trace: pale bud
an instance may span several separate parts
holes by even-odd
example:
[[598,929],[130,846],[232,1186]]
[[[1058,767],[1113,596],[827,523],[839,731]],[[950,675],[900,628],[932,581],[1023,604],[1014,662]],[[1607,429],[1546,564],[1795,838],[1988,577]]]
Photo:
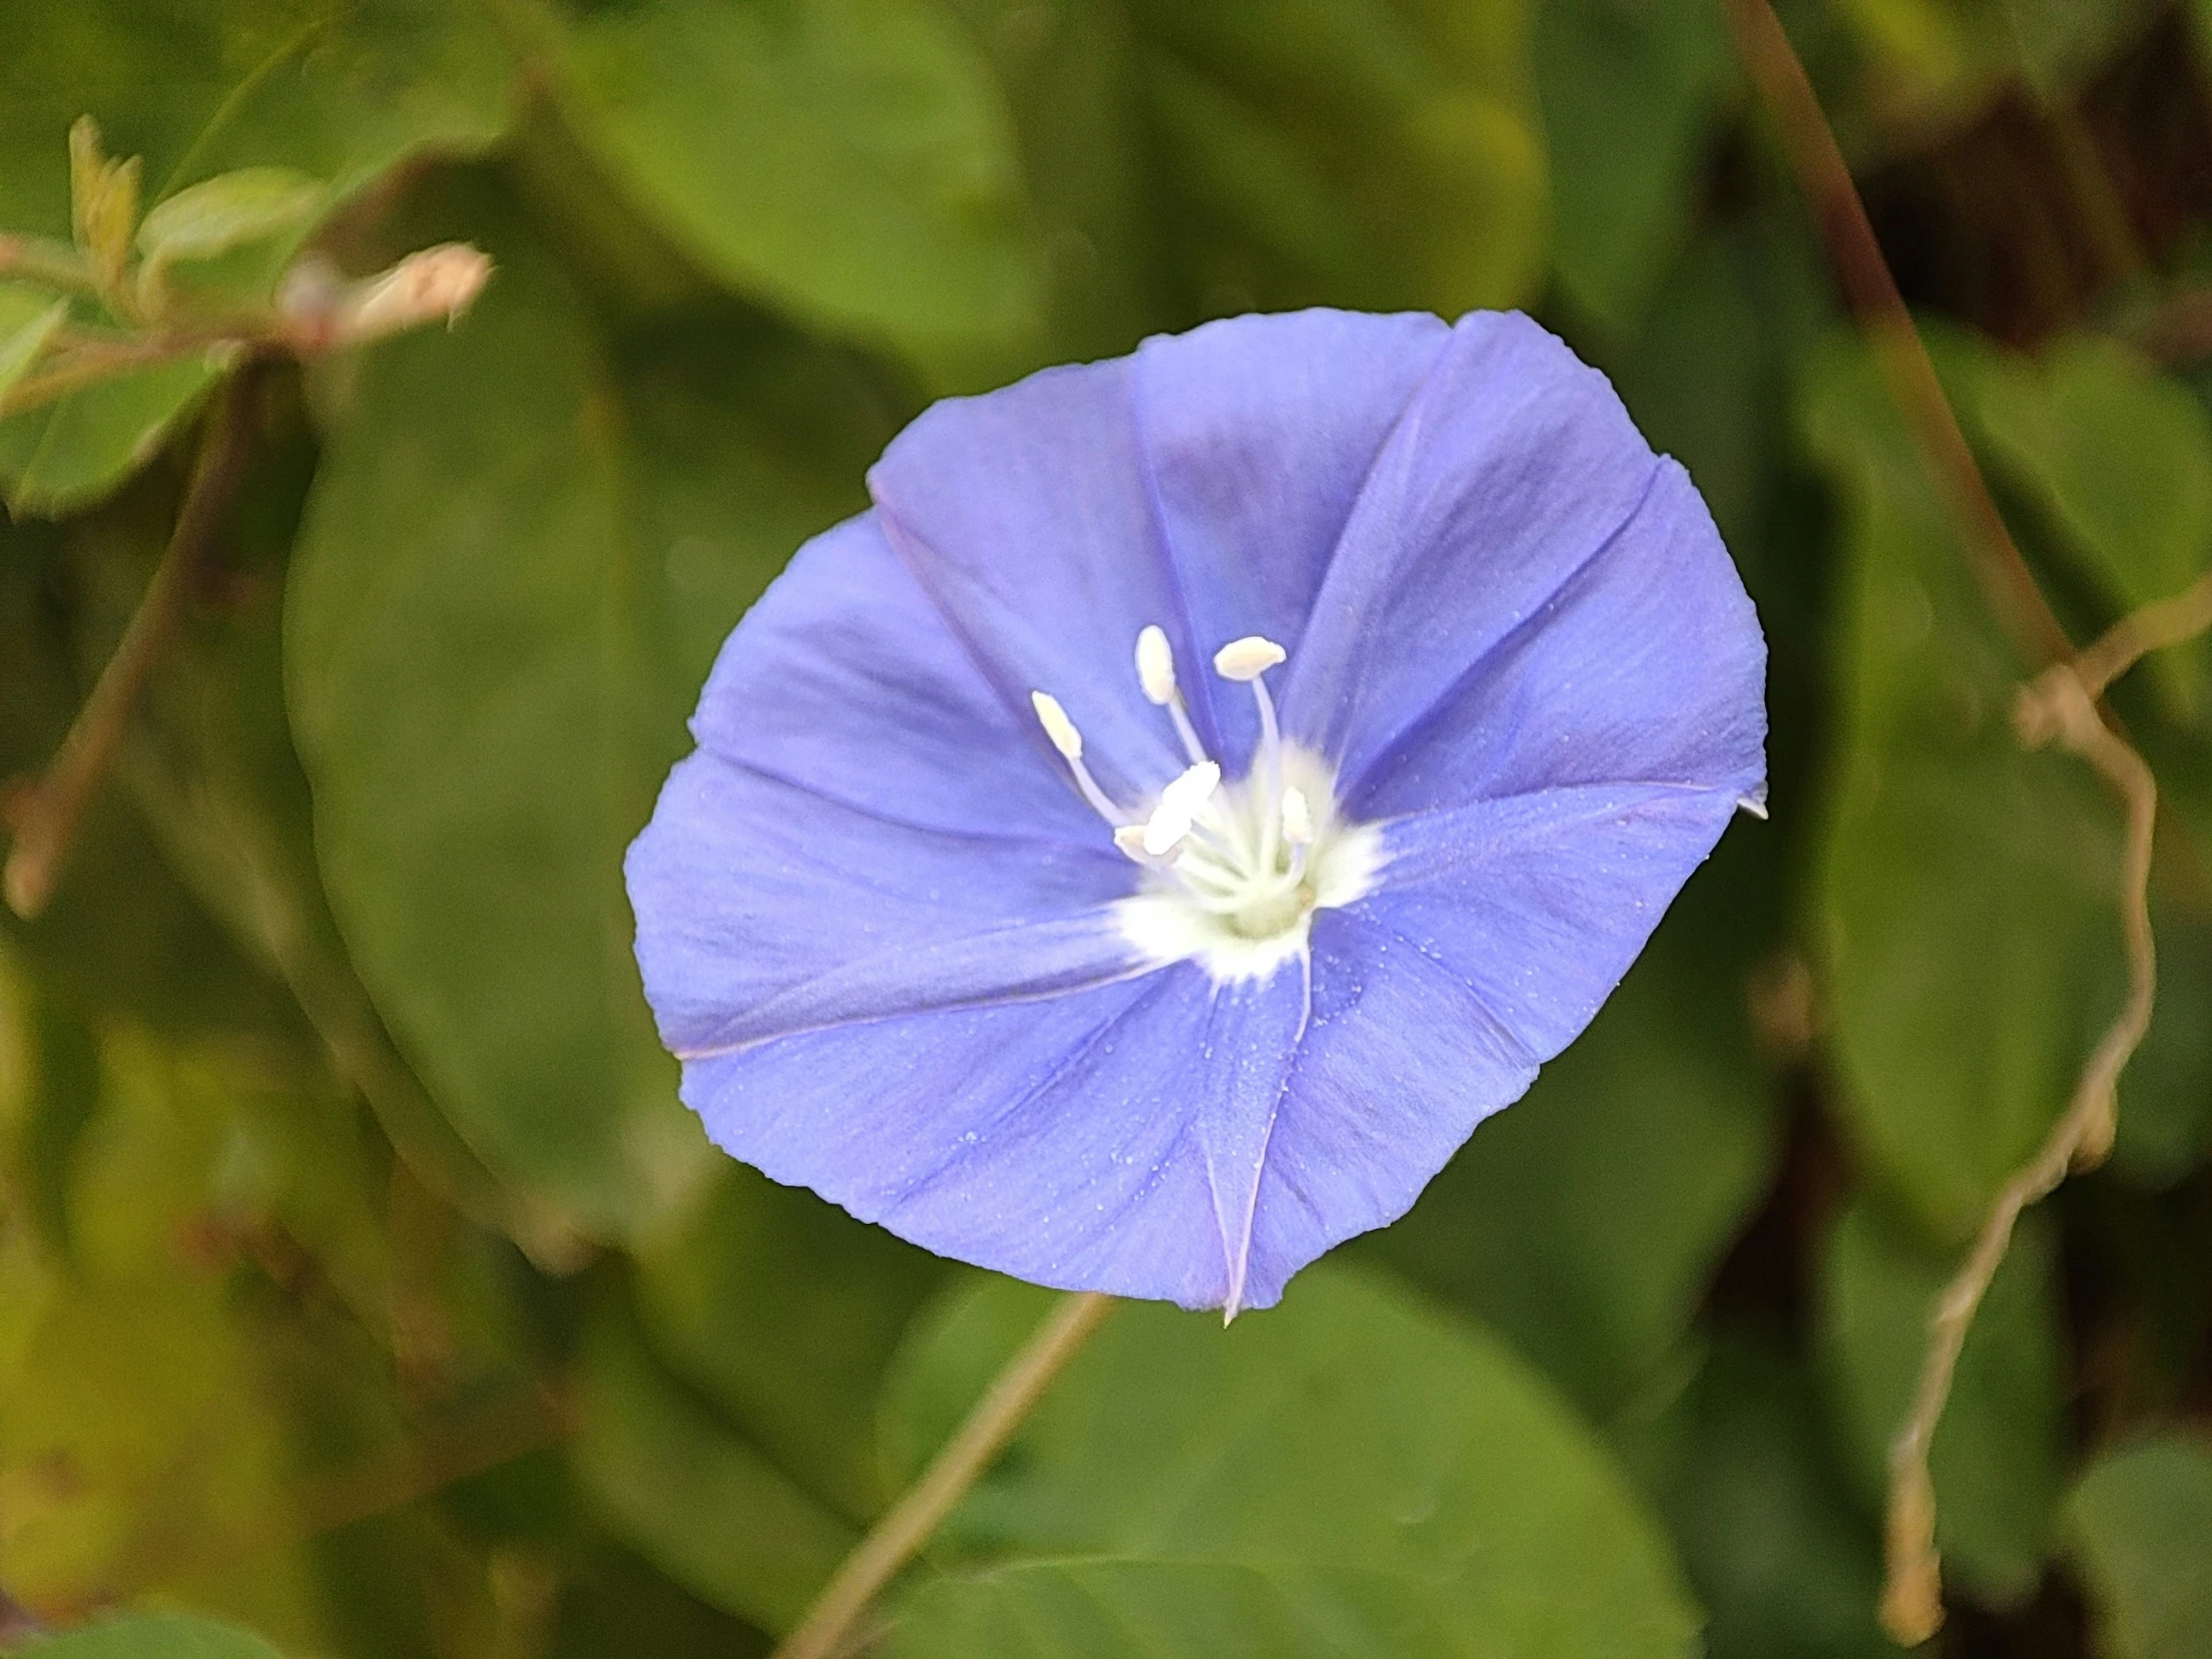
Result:
[[279,307],[295,327],[321,345],[352,345],[374,340],[434,321],[453,322],[468,309],[485,287],[494,266],[483,252],[465,244],[446,244],[410,255],[386,272],[330,292],[313,267],[306,267],[279,296]]

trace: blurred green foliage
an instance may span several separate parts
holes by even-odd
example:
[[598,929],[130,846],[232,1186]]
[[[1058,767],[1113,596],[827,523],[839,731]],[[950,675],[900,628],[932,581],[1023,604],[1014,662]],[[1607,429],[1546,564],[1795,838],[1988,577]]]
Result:
[[[497,274],[458,325],[276,365],[252,380],[250,472],[43,916],[0,915],[0,1641],[66,1659],[312,1654],[468,1659],[767,1653],[1040,1315],[1041,1294],[950,1267],[715,1156],[681,1107],[638,989],[620,872],[718,642],[803,539],[855,509],[863,466],[925,400],[1249,307],[1523,305],[1610,372],[1644,429],[1701,482],[1773,643],[1773,822],[1737,826],[1586,1037],[1461,1152],[1410,1214],[1234,1329],[1149,1306],[1120,1309],[882,1609],[882,1650],[926,1658],[1055,1653],[1875,1657],[1884,1450],[1917,1367],[1927,1306],[2000,1182],[2046,1131],[2120,992],[2117,806],[2072,759],[2021,752],[2008,721],[2020,678],[1879,375],[1834,301],[1816,238],[1711,6],[1653,0],[0,0],[0,231],[84,246],[116,305],[154,331],[269,315],[302,271],[336,283],[447,240],[487,249]],[[2212,9],[2132,0],[1798,0],[1784,8],[2016,537],[2076,639],[2212,569]],[[2164,975],[2152,1035],[2125,1080],[2115,1157],[2031,1216],[1968,1343],[1934,1456],[1957,1655],[2192,1659],[2212,1644],[2212,711],[2204,641],[2162,653],[2112,694],[2166,795],[2152,894]],[[188,349],[0,420],[0,781],[44,768],[136,609],[186,492],[225,359]],[[0,272],[0,398],[103,310],[22,265]]]

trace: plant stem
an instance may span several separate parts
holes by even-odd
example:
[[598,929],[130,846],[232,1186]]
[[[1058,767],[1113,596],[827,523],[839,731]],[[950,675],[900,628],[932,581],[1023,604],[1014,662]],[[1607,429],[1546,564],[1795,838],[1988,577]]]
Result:
[[1823,237],[1840,284],[1965,544],[1972,569],[1997,620],[2033,667],[2070,658],[2071,645],[2012,540],[1980,473],[1873,231],[1852,176],[1806,73],[1768,0],[1724,0],[1740,53],[1765,103]]
[[85,809],[110,769],[138,698],[181,619],[195,576],[206,559],[246,469],[252,438],[252,399],[260,377],[251,363],[231,378],[212,415],[198,465],[168,545],[135,615],[48,768],[11,806],[13,844],[0,877],[0,886],[10,907],[27,920],[40,913],[50,898]]
[[96,293],[96,285],[80,255],[70,246],[40,238],[0,234],[0,276],[19,277],[56,289],[87,294]]
[[1100,1293],[1071,1293],[1063,1298],[1022,1348],[1010,1359],[944,1448],[841,1565],[800,1626],[777,1651],[777,1659],[831,1659],[854,1621],[878,1592],[925,1543],[951,1508],[995,1458],[1056,1377],[1090,1337],[1114,1302]]
[[1882,1620],[1891,1636],[1909,1646],[1928,1640],[1943,1622],[1930,1446],[1949,1393],[1959,1351],[2023,1210],[2056,1187],[2070,1169],[2091,1167],[2109,1151],[2115,1127],[2117,1078],[2149,1026],[2157,970],[2147,894],[2157,814],[2157,786],[2148,765],[2096,707],[2105,685],[2144,652],[2185,637],[2212,617],[2212,581],[2129,617],[2078,658],[2003,523],[1880,248],[1842,153],[1801,63],[1767,0],[1725,0],[1739,50],[1777,128],[1820,229],[1842,287],[1960,537],[1986,602],[2017,650],[2044,671],[2019,694],[2014,723],[2024,747],[2056,742],[2092,765],[2121,798],[2126,812],[2126,847],[2119,898],[2129,979],[2128,997],[2086,1062],[2068,1107],[2033,1159],[2002,1186],[1964,1264],[1930,1312],[1929,1339],[1910,1416],[1892,1443]]

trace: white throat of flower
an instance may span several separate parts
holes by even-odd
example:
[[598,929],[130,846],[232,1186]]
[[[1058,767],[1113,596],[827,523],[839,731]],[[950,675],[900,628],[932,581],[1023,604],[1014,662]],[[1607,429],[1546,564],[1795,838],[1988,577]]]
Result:
[[1230,782],[1200,742],[1177,683],[1172,652],[1162,629],[1148,625],[1136,640],[1136,672],[1146,700],[1166,712],[1190,763],[1139,810],[1124,809],[1105,794],[1084,764],[1082,736],[1058,700],[1041,690],[1030,694],[1037,717],[1084,798],[1110,827],[1115,844],[1145,871],[1141,890],[1116,905],[1118,921],[1131,944],[1159,963],[1195,958],[1219,982],[1267,976],[1286,960],[1305,955],[1314,910],[1351,903],[1370,889],[1382,858],[1379,828],[1349,824],[1338,816],[1334,772],[1321,757],[1283,738],[1264,676],[1287,659],[1283,647],[1258,635],[1237,639],[1215,653],[1214,671],[1226,681],[1250,685],[1262,733],[1249,775]]

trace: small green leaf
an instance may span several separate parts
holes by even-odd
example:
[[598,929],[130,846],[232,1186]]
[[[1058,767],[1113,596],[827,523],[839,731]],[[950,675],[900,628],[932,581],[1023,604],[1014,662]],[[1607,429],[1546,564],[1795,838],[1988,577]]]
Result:
[[2197,1436],[2167,1434],[2103,1455],[2086,1471],[2066,1501],[2065,1519],[2073,1551],[2093,1600],[2105,1659],[2208,1659],[2212,1654],[2212,1444]]
[[154,1614],[110,1619],[42,1641],[32,1650],[42,1659],[277,1659],[276,1651],[257,1636],[234,1627],[185,1614]]
[[622,1535],[664,1571],[709,1602],[777,1633],[793,1627],[860,1535],[792,1481],[752,1444],[687,1395],[658,1370],[620,1316],[604,1309],[586,1334],[580,1425],[572,1448],[577,1471]]
[[[2119,1002],[2122,978],[2118,910],[2118,807],[2083,763],[2063,753],[2021,750],[2009,714],[2026,669],[2003,639],[1870,357],[1855,344],[1815,355],[1804,383],[1803,421],[1814,452],[1839,488],[1846,524],[1841,752],[1819,890],[1846,1121],[1875,1176],[1911,1204],[1934,1237],[1960,1241],[1980,1222],[1999,1186],[2037,1147],[2070,1095],[2080,1067]],[[1938,361],[1968,390],[1988,351],[1938,334]]]
[[75,240],[104,295],[119,290],[128,262],[132,236],[137,220],[143,163],[139,157],[120,162],[106,157],[98,124],[89,115],[79,117],[69,130],[69,149],[72,228]]
[[[87,105],[145,161],[161,197],[238,168],[278,168],[327,182],[324,206],[342,203],[407,155],[483,151],[508,124],[513,67],[480,7],[443,0],[351,0],[343,6],[299,6],[288,0],[134,0],[133,5],[22,5],[8,15],[6,63],[0,66],[0,192],[9,231],[59,235],[72,225],[62,140]],[[158,450],[210,385],[214,371],[194,358],[109,382],[0,423],[0,480],[12,511],[59,518],[105,497]],[[264,301],[284,262],[318,216],[310,215],[269,240],[263,258],[212,296],[222,311]],[[119,283],[135,227],[125,222],[100,275],[108,290]],[[120,223],[119,181],[100,198]]]
[[68,299],[56,299],[43,292],[13,284],[0,284],[0,400],[37,360],[56,331],[67,321],[70,308]]
[[169,437],[188,420],[221,372],[206,354],[194,354],[161,366],[127,373],[72,393],[56,401],[0,421],[0,479],[8,482],[8,507],[17,514],[54,518],[67,516],[107,496],[123,479],[155,457]]
[[[1937,1541],[1958,1578],[1985,1601],[2011,1605],[2029,1596],[2038,1582],[2059,1491],[2063,1426],[2062,1364],[2055,1285],[2055,1243],[2044,1216],[2025,1215],[1967,1336],[1930,1456],[1937,1497]],[[1957,1253],[1934,1250],[1862,1200],[1840,1218],[1827,1240],[1821,1267],[1822,1340],[1855,1475],[1871,1510],[1885,1502],[1888,1448],[1909,1413],[1928,1341],[1930,1314],[1958,1266]]]
[[[2006,362],[1981,377],[1974,409],[1983,433],[2011,478],[2054,517],[2070,546],[2118,613],[2180,594],[2212,564],[2212,419],[2188,387],[2125,345],[2101,336],[2062,337],[2032,362]],[[2192,716],[2203,702],[2208,647],[2197,643],[2157,655],[2154,670],[2179,713]]]
[[[1006,1456],[951,1516],[934,1547],[942,1572],[891,1606],[892,1652],[908,1659],[973,1659],[1141,1648],[1168,1655],[1459,1655],[1474,1632],[1486,1651],[1616,1659],[1687,1652],[1698,1622],[1663,1543],[1597,1442],[1500,1344],[1366,1276],[1324,1265],[1300,1277],[1279,1309],[1244,1318],[1225,1334],[1214,1320],[1144,1303],[1117,1307],[1034,1411]],[[885,1402],[886,1453],[902,1472],[931,1451],[1052,1300],[1012,1281],[974,1279],[917,1331],[904,1375]]]
[[320,209],[325,193],[320,183],[287,168],[262,167],[228,172],[183,190],[152,209],[138,229],[138,247],[150,262],[208,259],[302,226]]

